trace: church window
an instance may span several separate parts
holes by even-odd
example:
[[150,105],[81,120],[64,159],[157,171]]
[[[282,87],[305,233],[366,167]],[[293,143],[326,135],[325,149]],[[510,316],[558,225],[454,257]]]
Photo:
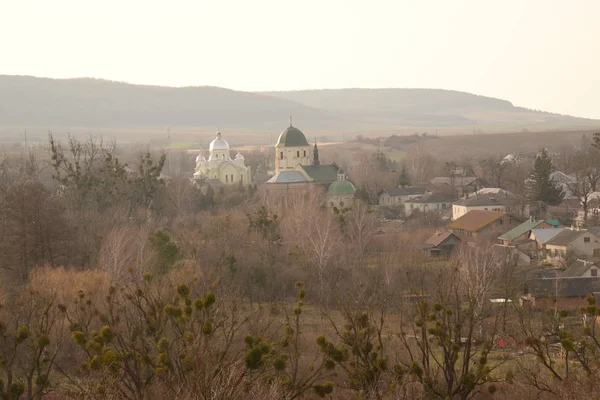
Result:
[[232,184],[234,181],[234,176],[235,175],[231,174],[231,180]]
[[304,150],[303,153],[303,157],[306,157],[306,150]]
[[228,180],[229,176],[227,175],[225,175],[226,181],[227,184],[228,182]]
[[284,153],[282,152],[280,152],[280,160],[283,160],[284,156]]
[[300,155],[300,151],[297,151],[297,156],[299,159]]
[[243,183],[243,175],[240,175],[240,182]]

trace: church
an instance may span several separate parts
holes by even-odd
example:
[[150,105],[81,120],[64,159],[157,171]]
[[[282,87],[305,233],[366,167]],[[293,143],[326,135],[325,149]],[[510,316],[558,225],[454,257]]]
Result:
[[297,189],[305,190],[312,186],[321,187],[327,194],[330,207],[346,207],[352,205],[354,199],[355,187],[346,177],[345,172],[334,163],[328,164],[321,164],[319,158],[319,152],[316,140],[313,147],[309,144],[303,132],[291,125],[281,133],[275,147],[275,175],[265,183],[270,188],[286,191]]
[[230,148],[228,143],[218,131],[216,137],[210,142],[209,149],[209,156],[207,160],[204,154],[200,153],[196,159],[196,164],[194,176],[194,181],[199,185],[206,183],[213,185],[247,185],[251,184],[251,172],[249,167],[245,165],[245,160],[242,154],[238,152],[233,161],[230,156]]

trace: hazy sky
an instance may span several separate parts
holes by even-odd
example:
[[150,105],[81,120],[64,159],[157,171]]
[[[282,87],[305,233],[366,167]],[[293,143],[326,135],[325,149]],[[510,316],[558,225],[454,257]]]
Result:
[[454,89],[506,99],[516,105],[579,116],[600,118],[600,0],[443,0],[439,1],[413,0],[196,0],[192,1],[110,0],[0,0],[0,73],[62,78],[71,77],[95,77],[135,83],[177,86],[210,85],[248,91],[356,87],[402,87]]

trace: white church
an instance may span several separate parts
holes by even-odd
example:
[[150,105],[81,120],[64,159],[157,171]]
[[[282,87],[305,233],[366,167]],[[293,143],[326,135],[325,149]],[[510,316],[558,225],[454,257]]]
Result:
[[230,148],[228,143],[218,131],[216,137],[210,142],[208,160],[202,152],[197,156],[194,179],[197,184],[204,182],[212,184],[237,185],[247,185],[251,184],[251,172],[249,167],[245,165],[245,160],[242,154],[238,152],[234,160],[230,158]]

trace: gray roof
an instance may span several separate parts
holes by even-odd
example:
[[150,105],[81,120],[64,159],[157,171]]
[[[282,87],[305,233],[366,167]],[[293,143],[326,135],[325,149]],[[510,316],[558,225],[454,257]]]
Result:
[[545,244],[551,239],[557,235],[561,232],[567,228],[562,228],[532,229],[531,234],[535,235],[537,241],[541,244]]
[[309,145],[305,136],[300,130],[292,126],[283,131],[279,137],[276,147],[283,146],[287,147],[300,146],[309,146]]
[[534,279],[527,281],[527,288],[529,293],[536,298],[574,297],[584,297],[591,295],[595,292],[600,292],[600,278],[596,277],[586,277],[568,278],[562,277],[560,278]]
[[300,166],[313,181],[316,182],[330,183],[336,181],[337,181],[337,174],[339,167],[335,164],[322,164],[320,165],[314,165]]
[[457,236],[450,232],[436,232],[425,241],[425,245],[429,247],[435,247],[439,246],[449,238],[452,236],[454,236],[456,240],[460,241],[460,240]]
[[417,195],[421,195],[425,194],[425,188],[419,187],[396,187],[392,188],[388,188],[382,190],[393,197],[400,196]]
[[467,198],[460,199],[453,204],[457,205],[470,207],[477,206],[501,206],[512,205],[518,202],[512,193],[505,191],[497,193],[477,193]]
[[596,265],[594,262],[582,260],[579,259],[574,262],[564,271],[560,274],[564,277],[580,277],[591,267]]
[[275,184],[298,183],[304,182],[308,182],[304,175],[298,171],[279,171],[277,174],[267,181],[267,183]]
[[418,204],[427,203],[452,203],[453,199],[452,195],[444,193],[433,193],[425,195],[410,199],[405,202],[412,203],[420,203]]
[[546,244],[556,246],[566,246],[575,240],[581,235],[585,233],[590,233],[586,230],[565,229],[559,233],[549,240]]

